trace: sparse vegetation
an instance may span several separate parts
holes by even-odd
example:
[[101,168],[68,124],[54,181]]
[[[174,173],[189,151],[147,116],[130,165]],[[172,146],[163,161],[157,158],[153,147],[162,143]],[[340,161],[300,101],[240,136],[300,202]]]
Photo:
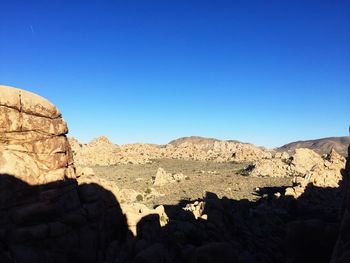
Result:
[[136,196],[136,199],[138,202],[142,202],[143,200],[143,196],[140,194]]
[[[170,159],[158,159],[149,164],[123,164],[115,166],[97,166],[93,167],[96,175],[105,179],[116,181],[118,186],[122,186],[145,194],[148,198],[138,197],[137,201],[145,204],[151,207],[158,204],[175,204],[182,199],[188,199],[190,200],[202,198],[205,192],[214,192],[221,196],[225,195],[229,198],[236,199],[240,199],[245,198],[253,201],[256,197],[253,193],[255,187],[291,185],[291,178],[261,178],[251,177],[247,180],[248,173],[244,173],[246,167],[250,165],[246,163],[221,163],[198,161],[193,161]],[[155,176],[159,167],[163,168],[168,172],[174,174],[181,173],[185,176],[184,180],[180,180],[175,184],[166,185],[159,187],[155,186],[154,189],[162,195],[158,196],[149,195],[153,192],[150,186],[154,180]],[[224,192],[222,187],[230,185],[232,189],[229,194]],[[142,178],[145,180],[134,180],[137,178]]]

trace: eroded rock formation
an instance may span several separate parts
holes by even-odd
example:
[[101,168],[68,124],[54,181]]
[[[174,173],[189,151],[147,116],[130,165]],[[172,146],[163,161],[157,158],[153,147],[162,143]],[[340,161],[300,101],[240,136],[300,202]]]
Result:
[[69,144],[65,135],[68,131],[67,126],[56,107],[46,100],[32,93],[10,87],[0,86],[0,168],[0,173],[6,174],[10,174],[27,183],[33,185],[42,184],[52,182],[66,178],[74,178],[73,160],[70,149]]
[[34,262],[38,263],[59,262],[100,262],[105,258],[105,254],[108,244],[113,240],[124,239],[127,229],[126,220],[120,209],[118,202],[112,194],[94,182],[89,182],[78,185],[70,148],[66,135],[68,128],[57,108],[52,104],[41,97],[27,91],[5,86],[0,86],[0,262]]

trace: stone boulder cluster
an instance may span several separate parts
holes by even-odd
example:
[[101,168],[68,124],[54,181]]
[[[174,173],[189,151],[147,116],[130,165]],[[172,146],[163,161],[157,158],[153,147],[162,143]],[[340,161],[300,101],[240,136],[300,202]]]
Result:
[[249,162],[261,159],[272,158],[272,152],[262,148],[250,144],[230,141],[205,141],[201,143],[187,141],[177,144],[168,144],[164,145],[146,144],[137,143],[118,146],[110,142],[105,136],[93,140],[87,144],[80,144],[76,138],[69,138],[73,153],[76,165],[85,165],[90,166],[99,165],[103,166],[121,164],[143,164],[153,162],[151,160],[165,158],[187,160],[223,162]]
[[105,137],[100,137],[93,140],[88,144],[82,144],[74,138],[69,138],[69,142],[72,150],[75,163],[76,164],[84,166],[93,165],[98,165],[105,166],[114,165],[120,162],[120,155],[121,151],[119,147],[113,144]]
[[306,187],[310,184],[317,187],[326,187],[337,188],[342,178],[341,170],[345,167],[345,158],[333,150],[328,154],[321,156],[312,150],[304,148],[295,149],[294,155],[290,156],[286,153],[276,153],[273,158],[257,160],[252,164],[247,166],[243,172],[252,176],[277,177],[293,177],[294,186],[287,188],[285,194],[290,196],[297,197],[304,193]]
[[183,180],[187,177],[181,173],[176,173],[174,174],[166,172],[163,168],[159,167],[156,174],[154,178],[153,185],[156,186],[162,186],[179,181]]

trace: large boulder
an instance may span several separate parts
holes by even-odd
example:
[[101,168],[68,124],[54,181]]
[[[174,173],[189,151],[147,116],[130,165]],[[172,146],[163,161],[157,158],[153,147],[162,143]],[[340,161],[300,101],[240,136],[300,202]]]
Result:
[[318,154],[312,150],[304,148],[298,148],[300,149],[296,149],[295,153],[292,158],[292,163],[293,170],[297,173],[301,175],[304,175],[318,164],[323,163],[322,157]]
[[0,262],[38,263],[59,262],[100,262],[104,259],[106,249],[111,240],[123,239],[127,231],[126,220],[114,195],[95,181],[85,179],[78,183],[72,157],[70,146],[66,137],[68,130],[59,110],[51,103],[42,97],[26,91],[6,86],[0,86]]
[[52,182],[66,178],[74,178],[73,160],[70,149],[69,144],[65,135],[68,131],[67,126],[59,111],[55,106],[45,99],[32,93],[22,90],[5,86],[0,86],[0,173],[5,174],[9,174],[29,184],[34,185]]

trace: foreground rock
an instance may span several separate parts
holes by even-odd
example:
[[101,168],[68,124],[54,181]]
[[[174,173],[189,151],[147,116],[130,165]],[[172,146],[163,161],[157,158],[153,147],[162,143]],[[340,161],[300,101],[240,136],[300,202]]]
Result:
[[65,135],[68,131],[67,126],[56,107],[49,102],[34,94],[25,91],[4,86],[0,86],[0,173],[3,174],[9,174],[29,184],[34,185],[48,183],[67,178],[74,178],[73,160],[70,149],[69,144]]
[[350,144],[348,150],[348,154],[346,166],[343,171],[344,181],[343,185],[344,197],[341,209],[341,221],[339,234],[337,240],[332,256],[331,263],[337,263],[350,262],[350,227],[349,229],[350,223],[350,185]]
[[103,260],[107,246],[111,241],[124,238],[127,230],[126,221],[114,196],[100,186],[92,182],[78,186],[70,147],[65,135],[68,131],[67,126],[57,108],[45,99],[26,91],[5,86],[0,86],[0,258],[0,262],[35,262],[39,263],[58,262],[99,262]]

